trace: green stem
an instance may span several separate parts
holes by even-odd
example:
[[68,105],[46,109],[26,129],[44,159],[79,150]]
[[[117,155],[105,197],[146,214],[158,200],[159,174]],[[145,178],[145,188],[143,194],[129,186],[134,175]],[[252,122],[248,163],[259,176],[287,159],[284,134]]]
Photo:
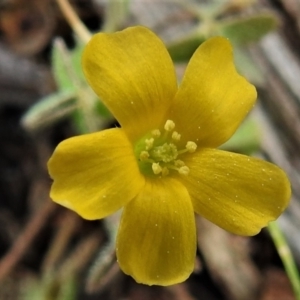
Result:
[[76,13],[73,8],[68,1],[69,0],[57,0],[57,2],[63,14],[70,25],[78,36],[85,44],[89,41],[91,37],[91,33],[89,31],[81,21]]
[[268,229],[270,234],[277,249],[279,255],[282,261],[284,267],[293,289],[295,296],[297,300],[300,300],[300,278],[298,270],[292,254],[284,236],[277,222],[275,221],[270,223],[269,224]]

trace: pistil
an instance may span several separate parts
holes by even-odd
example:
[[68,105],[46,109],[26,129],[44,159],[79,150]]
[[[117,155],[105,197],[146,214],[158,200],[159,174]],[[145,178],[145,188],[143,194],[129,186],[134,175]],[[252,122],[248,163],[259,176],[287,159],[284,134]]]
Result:
[[164,132],[162,133],[159,129],[155,129],[150,132],[152,137],[144,139],[144,149],[140,150],[139,154],[139,160],[143,163],[150,163],[153,174],[158,175],[167,176],[170,172],[170,170],[176,170],[179,174],[184,175],[188,175],[190,170],[185,164],[183,160],[178,159],[178,156],[187,153],[191,153],[195,152],[197,148],[197,144],[192,141],[188,141],[184,149],[178,149],[176,143],[180,141],[182,135],[176,131],[174,131],[175,127],[175,123],[171,120],[167,120],[164,126]]

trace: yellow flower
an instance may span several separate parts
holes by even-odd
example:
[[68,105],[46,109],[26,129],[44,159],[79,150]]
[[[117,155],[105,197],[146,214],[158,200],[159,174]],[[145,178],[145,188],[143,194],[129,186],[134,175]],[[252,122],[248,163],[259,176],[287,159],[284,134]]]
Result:
[[73,210],[83,217],[90,220],[103,218],[123,208],[117,239],[117,259],[122,270],[133,277],[138,282],[147,284],[168,285],[184,281],[193,271],[196,248],[196,239],[194,211],[228,231],[240,235],[254,235],[270,221],[276,219],[287,206],[290,195],[290,184],[284,172],[273,164],[254,158],[214,149],[230,138],[254,104],[256,97],[256,89],[235,71],[231,46],[227,39],[220,37],[211,38],[200,46],[191,59],[182,82],[178,88],[173,64],[164,45],[156,35],[144,27],[132,27],[120,32],[109,34],[97,33],[86,46],[83,57],[83,67],[88,82],[120,123],[121,127],[71,138],[58,145],[48,164],[50,174],[54,181],[50,194],[54,201]]

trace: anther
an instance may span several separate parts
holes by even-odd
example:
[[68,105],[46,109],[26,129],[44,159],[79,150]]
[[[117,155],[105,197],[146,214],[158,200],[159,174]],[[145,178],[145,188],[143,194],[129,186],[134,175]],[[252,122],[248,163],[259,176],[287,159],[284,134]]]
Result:
[[144,161],[148,159],[150,155],[148,151],[143,151],[139,154],[141,155],[139,156],[142,161]]
[[158,164],[160,163],[153,163],[152,166],[153,173],[156,175],[162,172],[162,169],[160,165]]
[[165,130],[170,132],[171,131],[175,128],[175,123],[171,120],[167,120],[164,126],[164,128]]
[[143,149],[140,149],[138,159],[141,164],[141,168],[143,169],[145,164],[151,164],[151,168],[154,174],[159,176],[159,178],[165,177],[171,172],[176,171],[180,174],[184,175],[188,175],[190,171],[189,167],[185,165],[184,161],[177,159],[178,156],[188,152],[191,153],[195,152],[197,148],[197,144],[195,142],[189,141],[186,144],[185,148],[179,150],[177,144],[181,139],[181,134],[174,130],[176,124],[171,120],[167,120],[164,126],[164,130],[155,129],[150,132],[151,135],[143,139]]
[[153,146],[154,140],[154,138],[149,138],[151,139],[145,139],[146,149],[146,150],[150,150]]
[[184,175],[188,175],[190,171],[190,170],[187,166],[183,166],[178,169],[179,174]]
[[192,153],[196,151],[197,147],[197,144],[191,141],[188,141],[186,145],[186,150],[187,148],[188,152]]
[[178,132],[174,131],[172,134],[172,139],[175,141],[179,141],[181,137],[181,136]]
[[160,136],[161,134],[160,130],[158,129],[156,129],[151,132],[151,133],[154,138],[156,138]]

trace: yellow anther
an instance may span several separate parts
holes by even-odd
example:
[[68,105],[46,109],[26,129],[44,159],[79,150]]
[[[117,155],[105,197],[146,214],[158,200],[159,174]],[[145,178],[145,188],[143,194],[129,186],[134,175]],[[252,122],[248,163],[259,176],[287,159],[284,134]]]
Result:
[[160,130],[158,129],[156,129],[151,132],[151,133],[154,138],[156,138],[160,136],[161,134]]
[[183,166],[178,169],[179,174],[184,175],[188,175],[190,171],[190,170],[187,166]]
[[171,120],[167,120],[164,126],[164,128],[165,130],[170,132],[171,131],[175,128],[175,123]]
[[185,147],[181,148],[178,142],[181,140],[181,134],[174,130],[175,126],[175,122],[171,120],[166,120],[164,127],[164,130],[154,129],[148,133],[147,138],[145,137],[139,141],[137,150],[139,150],[137,158],[141,170],[148,174],[150,165],[153,173],[161,178],[166,176],[175,171],[183,175],[189,175],[190,170],[183,160],[178,159],[181,154],[183,159],[184,158],[183,154],[196,152],[197,147],[197,143],[190,141],[187,142]]
[[169,173],[169,171],[167,167],[163,167],[162,170],[162,174],[163,176],[167,176]]
[[172,139],[176,141],[179,141],[181,137],[181,136],[178,132],[174,131],[172,134]]
[[142,151],[140,154],[140,158],[143,162],[144,161],[148,159],[150,155],[148,151]]
[[188,141],[186,145],[186,150],[187,148],[188,152],[192,153],[196,151],[197,147],[197,144],[191,141]]
[[146,149],[147,150],[151,149],[153,147],[154,139],[155,138],[151,138],[149,139],[145,139]]
[[162,169],[160,165],[158,164],[160,163],[152,163],[152,169],[154,174],[156,175],[162,172]]

